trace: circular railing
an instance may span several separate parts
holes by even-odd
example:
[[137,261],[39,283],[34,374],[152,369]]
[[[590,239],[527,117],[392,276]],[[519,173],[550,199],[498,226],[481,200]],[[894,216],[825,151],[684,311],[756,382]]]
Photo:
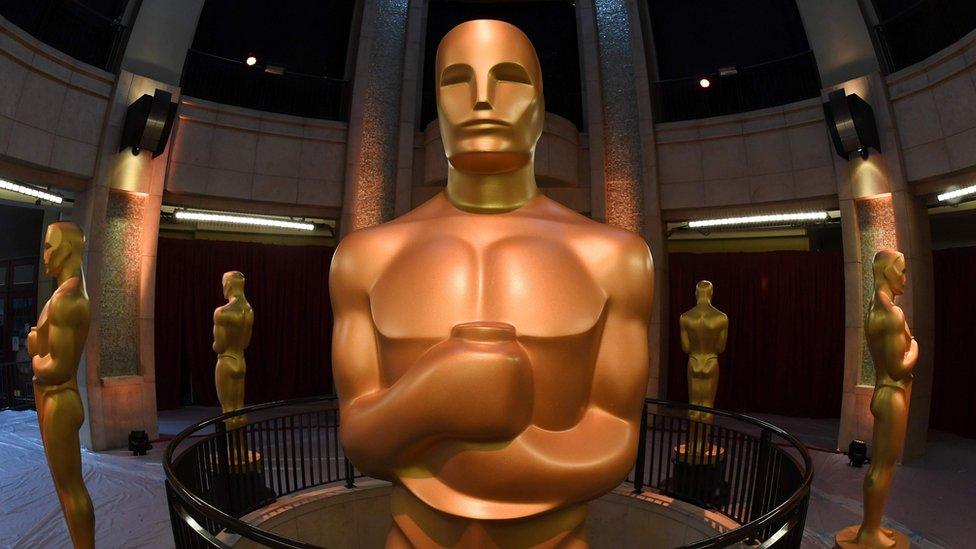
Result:
[[[166,449],[163,463],[173,534],[177,548],[228,547],[241,538],[277,548],[308,548],[317,547],[250,525],[240,517],[269,505],[279,497],[320,486],[344,484],[349,489],[360,476],[346,458],[338,441],[339,412],[334,395],[254,405],[194,424],[177,435]],[[745,415],[669,401],[645,399],[637,461],[627,481],[636,492],[653,491],[717,512],[740,525],[718,535],[692,544],[686,548],[726,547],[742,543],[756,547],[800,548],[812,477],[812,463],[806,448],[792,435],[766,422]],[[223,420],[247,414],[247,424],[228,432]],[[689,410],[714,414],[711,424],[688,419]]]

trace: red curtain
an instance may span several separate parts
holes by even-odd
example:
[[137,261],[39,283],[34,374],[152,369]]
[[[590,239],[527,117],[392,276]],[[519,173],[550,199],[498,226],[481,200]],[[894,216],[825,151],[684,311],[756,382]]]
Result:
[[[160,238],[157,260],[155,306],[155,351],[157,404],[159,409],[175,408],[182,404],[219,405],[214,384],[215,354],[212,350],[212,317],[214,309],[223,304],[221,276],[225,271],[240,270],[246,277],[245,293],[255,312],[252,341],[246,352],[247,368],[245,400],[248,404],[329,393],[331,389],[331,342],[332,316],[328,290],[328,275],[333,249],[313,246],[287,246],[252,243]],[[181,400],[192,389],[192,401]]]
[[669,333],[670,337],[667,394],[670,399],[687,402],[687,356],[682,352],[678,324],[680,315],[695,305],[694,289],[699,280],[708,279],[715,285],[713,304],[728,315],[730,324],[726,351],[719,356],[720,376],[716,407],[737,411],[770,413],[801,417],[838,417],[840,413],[844,362],[844,276],[842,252],[818,252],[780,251],[764,253],[669,253],[670,287]]
[[976,298],[976,247],[967,247],[933,251],[935,318],[935,340],[933,344],[933,383],[931,403],[930,426],[937,429],[947,430],[966,437],[976,438],[976,399],[972,393],[976,384],[976,366],[972,345],[976,330],[973,309]]

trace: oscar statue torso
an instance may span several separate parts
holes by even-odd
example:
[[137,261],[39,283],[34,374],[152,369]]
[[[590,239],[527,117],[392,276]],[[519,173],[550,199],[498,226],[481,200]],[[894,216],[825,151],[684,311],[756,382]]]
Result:
[[[213,350],[218,353],[215,375],[217,393],[224,413],[239,409],[244,406],[244,395],[246,366],[244,352],[250,342],[254,317],[253,310],[242,293],[229,299],[228,303],[216,309],[213,316],[214,324],[213,333],[214,337]],[[242,415],[227,421],[228,427],[233,428],[238,426],[246,420]]]
[[[375,341],[378,389],[372,411],[343,411],[343,444],[362,472],[401,483],[408,491],[394,494],[394,507],[414,497],[441,513],[472,519],[517,519],[561,508],[580,524],[586,510],[573,506],[616,487],[633,465],[637,437],[636,420],[646,379],[646,319],[643,315],[650,296],[650,259],[645,243],[632,234],[593,222],[540,195],[513,212],[488,215],[459,211],[441,194],[397,221],[351,234],[339,248],[332,272],[339,279],[346,268],[355,272],[362,295],[363,333],[352,335],[337,316],[335,355],[340,396],[345,402],[340,341]],[[611,313],[622,286],[632,291],[639,316]],[[333,279],[335,300],[346,283]],[[423,513],[424,506],[401,504]],[[455,524],[459,537],[465,525]]]
[[709,303],[705,302],[697,305],[680,316],[680,331],[683,350],[688,354],[688,370],[689,402],[701,406],[714,407],[714,401],[718,386],[719,374],[718,354],[724,351],[728,327],[728,317]]

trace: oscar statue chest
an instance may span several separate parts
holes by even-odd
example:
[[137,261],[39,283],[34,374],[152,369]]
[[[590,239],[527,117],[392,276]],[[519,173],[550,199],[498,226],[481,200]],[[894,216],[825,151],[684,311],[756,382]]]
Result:
[[376,328],[384,336],[391,339],[444,338],[455,324],[474,321],[499,321],[514,325],[519,336],[547,338],[582,334],[592,329],[600,320],[606,303],[606,295],[577,251],[563,241],[532,234],[518,234],[479,239],[449,235],[424,237],[405,247],[390,260],[370,291],[371,311]]

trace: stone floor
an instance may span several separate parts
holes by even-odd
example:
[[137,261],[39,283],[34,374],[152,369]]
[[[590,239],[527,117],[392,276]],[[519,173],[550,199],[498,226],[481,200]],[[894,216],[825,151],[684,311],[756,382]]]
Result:
[[[915,548],[976,548],[973,503],[976,499],[976,441],[938,432],[931,432],[927,456],[898,466],[885,518],[888,525],[909,535]],[[86,482],[95,483],[91,491],[96,503],[99,548],[108,549],[119,547],[172,548],[162,480],[161,455],[165,442],[157,442],[149,456],[135,459],[123,451],[83,454]],[[0,548],[69,547],[47,470],[38,468],[44,460],[33,412],[0,412]],[[788,430],[811,448],[815,472],[803,546],[811,548],[832,547],[834,532],[859,520],[861,505],[860,485],[867,468],[856,469],[848,466],[846,456],[833,452],[838,420],[816,420],[763,415],[758,416]],[[214,408],[187,408],[160,413],[160,434],[165,440],[187,426],[219,412]]]

